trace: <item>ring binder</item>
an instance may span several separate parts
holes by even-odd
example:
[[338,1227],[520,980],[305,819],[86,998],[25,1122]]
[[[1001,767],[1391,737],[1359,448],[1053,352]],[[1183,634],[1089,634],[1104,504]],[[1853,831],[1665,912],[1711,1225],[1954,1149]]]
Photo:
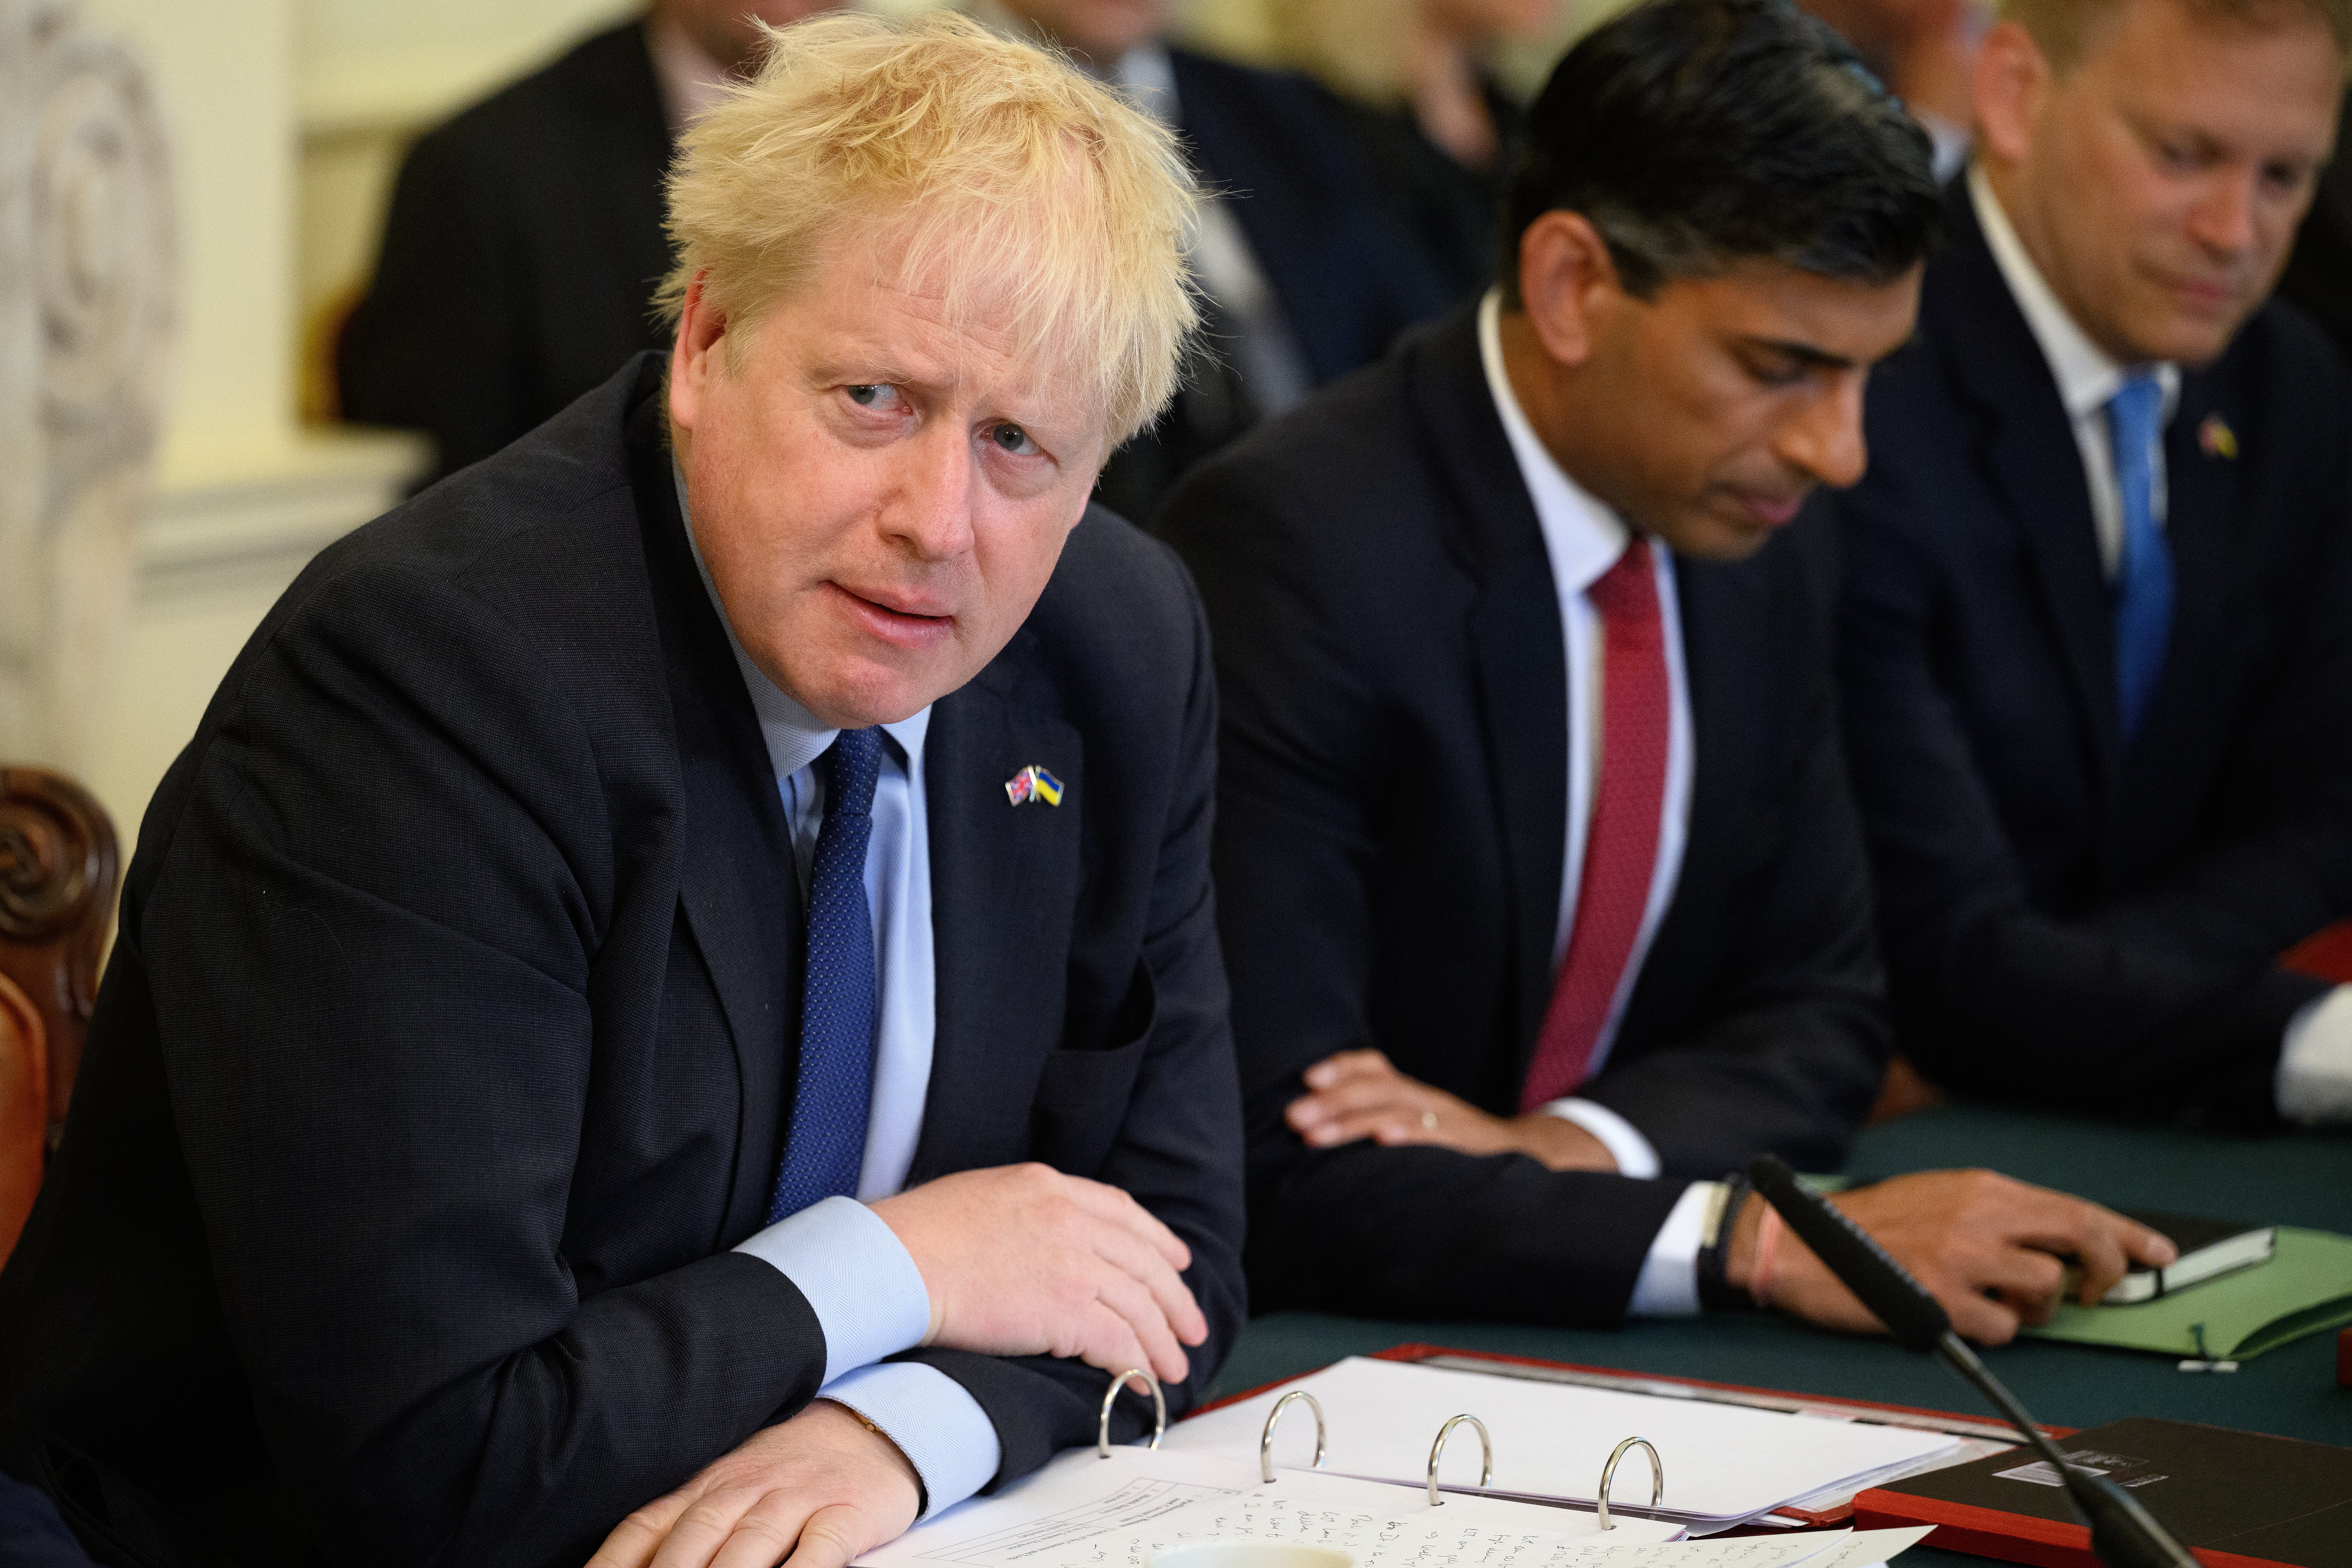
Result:
[[1438,1466],[1452,1430],[1466,1421],[1476,1430],[1482,1447],[1482,1472],[1478,1486],[1483,1489],[1490,1484],[1493,1472],[1493,1447],[1486,1426],[1477,1416],[1465,1413],[1450,1417],[1440,1429],[1433,1445],[1427,1468],[1428,1500],[1431,1507],[1443,1506],[1438,1481]]
[[1610,1516],[1610,1500],[1614,1473],[1620,1460],[1629,1449],[1638,1447],[1647,1454],[1653,1475],[1653,1494],[1649,1507],[1654,1510],[1658,1507],[1663,1496],[1663,1465],[1655,1447],[1645,1439],[1634,1436],[1618,1443],[1604,1465],[1600,1482],[1597,1508],[1599,1529],[1608,1531],[1616,1528]]
[[1105,1460],[1112,1458],[1108,1432],[1110,1417],[1118,1395],[1133,1380],[1141,1379],[1150,1394],[1154,1407],[1155,1427],[1147,1447],[1156,1450],[1160,1447],[1167,1425],[1166,1405],[1159,1381],[1148,1369],[1130,1368],[1114,1378],[1102,1403],[1098,1426],[1097,1458]]
[[1327,1427],[1321,1405],[1312,1394],[1303,1390],[1294,1390],[1281,1396],[1269,1413],[1262,1429],[1259,1446],[1262,1484],[1271,1484],[1274,1479],[1274,1466],[1271,1458],[1271,1444],[1276,1424],[1286,1408],[1295,1402],[1302,1401],[1308,1406],[1316,1423],[1316,1441],[1311,1468],[1321,1469],[1325,1460]]

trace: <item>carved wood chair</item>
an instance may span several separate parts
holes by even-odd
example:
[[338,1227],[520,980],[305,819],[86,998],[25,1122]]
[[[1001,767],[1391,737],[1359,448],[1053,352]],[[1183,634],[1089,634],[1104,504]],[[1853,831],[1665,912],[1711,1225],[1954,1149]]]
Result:
[[95,998],[100,965],[117,892],[120,851],[107,813],[87,791],[63,776],[33,767],[0,767],[0,1260],[12,1249],[37,1192],[47,1156],[62,1127]]

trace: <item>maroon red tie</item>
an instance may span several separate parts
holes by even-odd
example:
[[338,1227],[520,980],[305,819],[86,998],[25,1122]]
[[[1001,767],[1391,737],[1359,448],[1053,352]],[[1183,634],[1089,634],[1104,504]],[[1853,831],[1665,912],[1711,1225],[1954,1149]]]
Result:
[[1648,540],[1635,536],[1618,561],[1585,591],[1603,630],[1601,767],[1568,950],[1559,971],[1519,1102],[1524,1111],[1571,1093],[1584,1082],[1599,1038],[1640,933],[1654,877],[1667,773],[1672,703],[1663,625]]

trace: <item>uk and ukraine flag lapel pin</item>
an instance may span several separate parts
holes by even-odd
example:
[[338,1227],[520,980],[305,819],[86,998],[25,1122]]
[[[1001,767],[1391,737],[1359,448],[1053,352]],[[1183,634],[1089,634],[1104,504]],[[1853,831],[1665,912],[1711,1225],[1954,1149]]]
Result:
[[1032,764],[1022,769],[1006,781],[1004,787],[1010,803],[1016,807],[1032,800],[1049,805],[1059,805],[1064,793],[1063,784],[1042,766]]

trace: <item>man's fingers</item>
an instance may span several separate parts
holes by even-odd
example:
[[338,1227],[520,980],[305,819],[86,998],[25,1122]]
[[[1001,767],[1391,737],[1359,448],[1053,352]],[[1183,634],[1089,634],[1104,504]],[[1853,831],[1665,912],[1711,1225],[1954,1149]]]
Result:
[[1124,1190],[1085,1178],[1064,1175],[1071,1198],[1082,1210],[1121,1229],[1150,1247],[1178,1273],[1189,1268],[1192,1259],[1188,1246],[1168,1226]]
[[672,1495],[629,1516],[610,1533],[589,1562],[588,1568],[645,1568],[667,1533],[668,1518],[663,1517],[656,1523],[656,1510],[672,1503],[682,1509],[682,1500]]
[[867,1523],[856,1510],[838,1504],[819,1509],[810,1516],[799,1531],[798,1544],[786,1561],[790,1568],[842,1568],[874,1543],[864,1540]]
[[788,1496],[771,1491],[736,1521],[734,1528],[709,1561],[709,1568],[772,1568],[793,1552],[795,1541],[807,1535],[806,1524],[814,1522],[803,1504]]
[[1394,1074],[1395,1069],[1382,1052],[1371,1049],[1337,1053],[1309,1067],[1301,1077],[1310,1089],[1324,1089],[1351,1077],[1377,1074]]
[[1066,1343],[1051,1347],[1049,1353],[1080,1361],[1115,1376],[1129,1369],[1151,1364],[1130,1323],[1100,1299],[1080,1310],[1071,1327],[1071,1336]]
[[1293,1126],[1315,1124],[1382,1110],[1417,1113],[1427,1094],[1419,1085],[1392,1078],[1352,1079],[1318,1092],[1305,1100],[1294,1102]]
[[652,1568],[708,1568],[713,1556],[725,1542],[752,1499],[740,1493],[709,1492],[689,1505],[670,1526],[652,1561]]
[[1163,1383],[1181,1382],[1186,1376],[1188,1362],[1158,1301],[1148,1289],[1129,1276],[1115,1273],[1107,1277],[1098,1287],[1097,1300],[1127,1324],[1148,1361],[1128,1364],[1148,1364]]
[[1206,1321],[1190,1289],[1162,1257],[1120,1232],[1105,1231],[1097,1237],[1097,1254],[1105,1263],[1145,1288],[1159,1309],[1159,1315],[1177,1337],[1188,1344],[1199,1344],[1206,1339]]
[[1988,1345],[2005,1344],[2015,1337],[2021,1316],[2008,1305],[1970,1290],[1943,1301],[1955,1329],[1967,1340]]

